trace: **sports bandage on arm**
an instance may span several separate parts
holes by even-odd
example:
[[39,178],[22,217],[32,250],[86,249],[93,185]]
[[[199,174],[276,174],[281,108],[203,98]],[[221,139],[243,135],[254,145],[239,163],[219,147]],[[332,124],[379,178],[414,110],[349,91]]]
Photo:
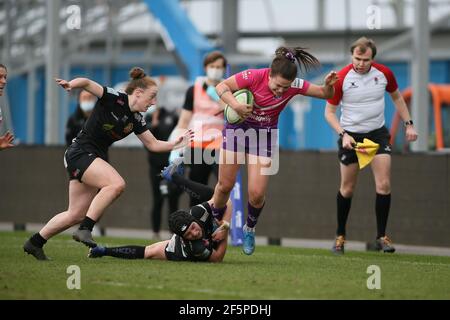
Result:
[[230,225],[229,222],[225,221],[223,221],[223,223],[219,226],[218,230],[225,230],[225,231],[230,229]]

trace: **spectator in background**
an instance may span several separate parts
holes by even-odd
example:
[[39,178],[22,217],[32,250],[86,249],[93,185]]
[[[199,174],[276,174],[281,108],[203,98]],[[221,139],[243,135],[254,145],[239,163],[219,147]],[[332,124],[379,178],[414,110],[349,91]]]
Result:
[[[161,238],[159,233],[161,228],[162,209],[164,202],[164,198],[168,197],[169,213],[177,211],[179,199],[181,192],[175,184],[166,181],[161,178],[160,173],[168,164],[170,152],[160,153],[148,150],[149,174],[152,189],[153,201],[153,205],[151,211],[151,218],[153,233],[153,239],[158,240]],[[158,108],[152,113],[146,115],[146,121],[151,132],[158,140],[166,141],[175,127],[178,121],[178,115],[176,110],[170,111],[163,106]]]
[[[0,150],[1,150],[15,146],[12,143],[14,139],[14,136],[8,131],[2,136],[0,136]],[[3,96],[3,92],[6,86],[7,82],[7,69],[5,65],[1,64],[0,65],[0,96]],[[2,121],[2,113],[0,108],[0,124]]]
[[81,90],[78,96],[78,103],[75,112],[71,115],[66,124],[66,129],[65,138],[67,147],[71,145],[73,140],[78,134],[82,128],[84,124],[90,115],[97,101],[97,97],[85,90]]
[[[202,184],[207,185],[212,172],[218,177],[218,166],[216,162],[212,164],[205,163],[205,159],[201,156],[201,163],[194,163],[195,158],[194,155],[199,153],[203,154],[204,149],[211,150],[211,156],[214,157],[219,150],[222,142],[222,137],[221,133],[224,127],[223,108],[219,103],[219,98],[214,87],[223,80],[227,63],[225,56],[220,51],[213,51],[206,55],[204,59],[204,69],[207,77],[198,77],[193,85],[189,87],[186,93],[185,100],[176,129],[184,129],[179,132],[184,132],[188,127],[194,131],[194,140],[191,144],[190,153],[190,168],[189,179]],[[191,195],[190,200],[190,207],[200,203],[199,199],[195,199]],[[216,129],[217,135],[211,134],[212,129]]]

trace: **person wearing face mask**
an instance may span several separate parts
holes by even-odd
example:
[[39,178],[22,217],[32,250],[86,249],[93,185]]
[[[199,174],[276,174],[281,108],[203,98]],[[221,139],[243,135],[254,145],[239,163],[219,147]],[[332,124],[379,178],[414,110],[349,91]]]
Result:
[[[344,248],[346,232],[346,224],[359,171],[358,162],[354,148],[357,142],[362,142],[366,138],[371,140],[380,146],[370,165],[374,176],[376,193],[375,202],[375,209],[377,225],[377,233],[375,244],[375,250],[390,253],[396,252],[391,240],[386,234],[386,230],[391,200],[390,174],[391,164],[391,155],[390,134],[385,125],[384,111],[385,107],[385,92],[389,93],[397,110],[404,121],[407,142],[415,141],[418,137],[405,102],[400,92],[393,72],[386,66],[374,61],[377,49],[373,40],[363,37],[354,42],[351,47],[352,62],[338,72],[339,80],[335,85],[335,96],[327,101],[325,112],[325,118],[330,125],[340,136],[338,142],[341,180],[339,190],[337,194],[337,228],[335,242],[332,248],[332,252],[338,255],[344,254]],[[341,115],[340,120],[336,117],[337,106],[341,106]]]
[[75,112],[71,115],[66,124],[66,131],[65,135],[66,145],[68,147],[72,144],[73,140],[81,130],[84,124],[92,112],[97,101],[97,97],[86,90],[82,90],[79,94],[78,99],[78,104]]
[[[220,149],[222,138],[222,131],[224,127],[223,108],[219,103],[219,98],[214,87],[223,79],[227,62],[225,57],[220,51],[213,51],[206,55],[204,59],[204,69],[207,77],[198,77],[192,87],[188,88],[185,96],[185,100],[178,123],[174,131],[175,134],[181,129],[191,128],[194,132],[194,140],[190,147],[188,156],[184,158],[189,158],[190,168],[189,179],[196,182],[207,185],[211,172],[218,176],[218,166],[216,161],[205,161],[204,154],[208,154],[212,159]],[[190,205],[192,206],[199,203],[199,199],[190,196]]]
[[125,188],[125,181],[117,171],[108,162],[106,156],[109,148],[113,143],[122,139],[134,132],[148,150],[159,152],[165,152],[188,145],[192,135],[189,130],[178,138],[170,142],[157,140],[149,130],[141,113],[146,112],[150,106],[155,104],[158,88],[155,81],[146,75],[143,69],[136,67],[130,70],[130,80],[123,94],[109,87],[105,87],[87,78],[78,78],[68,81],[61,79],[55,79],[57,84],[69,92],[73,89],[84,89],[98,98],[92,113],[75,139],[64,154],[64,162],[69,178],[69,204],[67,210],[56,215],[37,233],[31,236],[25,243],[23,247],[24,251],[39,260],[48,260],[43,250],[43,246],[50,238],[74,225],[81,223],[78,229],[73,234],[73,239],[84,244],[89,247],[95,247],[96,243],[92,237],[92,230],[97,221],[101,218],[106,208],[121,195]]

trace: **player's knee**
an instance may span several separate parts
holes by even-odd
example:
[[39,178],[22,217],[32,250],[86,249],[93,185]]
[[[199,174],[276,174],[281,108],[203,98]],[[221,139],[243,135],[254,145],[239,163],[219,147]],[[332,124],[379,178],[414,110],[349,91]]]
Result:
[[224,194],[229,194],[233,188],[235,184],[227,181],[219,181],[217,185],[217,187],[218,191]]
[[117,197],[119,196],[125,191],[126,185],[125,181],[123,179],[121,180],[116,181],[110,185],[111,193],[112,191],[116,198]]
[[265,199],[265,195],[264,192],[257,190],[249,190],[248,197],[250,204],[255,207],[261,207],[264,203]]
[[377,193],[382,194],[388,194],[391,192],[390,181],[388,180],[384,180],[377,183],[376,188]]
[[349,184],[341,186],[340,191],[341,195],[345,198],[350,198],[352,197],[354,192],[355,186],[354,184]]

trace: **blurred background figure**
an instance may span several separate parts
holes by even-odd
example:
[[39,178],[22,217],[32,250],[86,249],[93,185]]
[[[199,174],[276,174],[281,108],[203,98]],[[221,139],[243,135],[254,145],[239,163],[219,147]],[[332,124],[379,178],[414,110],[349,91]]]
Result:
[[[189,158],[190,168],[189,179],[196,182],[207,185],[211,173],[218,177],[218,167],[217,162],[210,164],[206,163],[202,152],[206,149],[211,150],[211,156],[214,158],[219,149],[222,141],[221,133],[224,127],[223,109],[219,104],[219,98],[214,87],[223,79],[227,63],[225,56],[219,51],[212,51],[205,56],[203,63],[204,70],[206,77],[197,77],[194,84],[188,88],[178,124],[176,129],[183,129],[190,128],[195,132],[194,140],[188,153],[184,158]],[[200,203],[199,200],[191,196],[190,201],[190,207]],[[201,153],[201,162],[196,161],[198,157],[194,155]],[[211,134],[211,129],[216,129],[217,135]]]
[[66,124],[66,128],[65,139],[67,147],[71,145],[73,140],[81,130],[85,122],[91,114],[96,102],[97,102],[97,98],[93,95],[87,91],[83,90],[79,94],[78,99],[78,103],[75,112],[71,115]]
[[[12,141],[14,140],[14,136],[9,131],[4,134],[4,135],[0,136],[0,150],[8,148],[13,147]],[[7,82],[7,69],[5,65],[1,64],[0,65],[0,96],[2,96],[6,86]],[[2,112],[0,107],[0,124],[2,121]]]
[[[153,197],[151,213],[151,222],[153,234],[153,239],[157,240],[161,239],[160,234],[162,215],[162,211],[165,197],[168,199],[168,213],[177,211],[178,207],[179,199],[181,192],[177,186],[171,182],[167,182],[161,178],[160,174],[164,167],[168,165],[170,152],[164,153],[159,153],[148,151],[149,175]],[[146,115],[146,121],[150,130],[156,139],[164,141],[168,139],[178,120],[178,113],[174,110],[170,110],[164,106],[160,106],[152,113]]]

